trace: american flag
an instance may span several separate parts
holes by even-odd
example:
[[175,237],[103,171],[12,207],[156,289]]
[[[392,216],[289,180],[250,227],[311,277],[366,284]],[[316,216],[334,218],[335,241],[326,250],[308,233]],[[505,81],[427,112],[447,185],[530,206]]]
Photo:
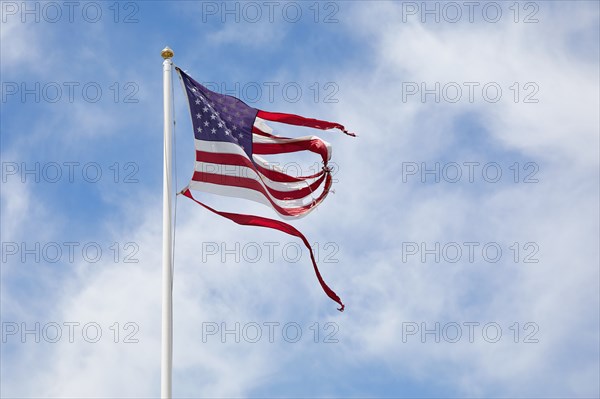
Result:
[[[297,218],[306,215],[318,206],[329,193],[332,183],[331,170],[328,165],[331,155],[331,145],[318,137],[310,136],[291,138],[275,135],[265,121],[300,126],[304,126],[323,130],[338,128],[348,135],[355,136],[339,124],[290,114],[268,112],[251,107],[234,97],[210,91],[177,67],[188,99],[195,139],[196,160],[192,181],[181,193],[208,209],[239,224],[272,228],[300,238],[308,248],[318,280],[327,295],[341,306],[343,312],[344,306],[340,299],[323,281],[310,246],[305,236],[292,226],[283,222],[257,216],[220,212],[198,201],[192,195],[189,189],[222,195],[248,199],[265,204],[273,209],[283,218]],[[323,166],[320,172],[305,176],[292,176],[260,156],[283,154],[294,152],[310,152],[320,156]]]

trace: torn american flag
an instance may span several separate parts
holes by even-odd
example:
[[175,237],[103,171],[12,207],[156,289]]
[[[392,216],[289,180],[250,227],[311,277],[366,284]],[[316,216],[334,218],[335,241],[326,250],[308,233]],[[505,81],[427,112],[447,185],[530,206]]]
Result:
[[[283,218],[297,218],[308,214],[325,199],[332,185],[331,169],[327,166],[331,156],[331,145],[316,136],[289,138],[276,135],[265,122],[269,121],[324,130],[337,128],[354,137],[340,124],[290,114],[266,112],[249,106],[237,98],[213,92],[197,82],[177,67],[188,99],[195,139],[196,160],[192,181],[181,193],[213,212],[240,224],[272,228],[300,238],[308,248],[317,278],[326,294],[344,309],[344,304],[322,279],[309,243],[302,233],[289,224],[279,221],[257,216],[220,212],[196,200],[191,194],[190,189],[222,195],[248,199],[265,204],[273,209]],[[261,156],[304,151],[311,152],[320,156],[323,164],[321,171],[307,176],[291,176]]]

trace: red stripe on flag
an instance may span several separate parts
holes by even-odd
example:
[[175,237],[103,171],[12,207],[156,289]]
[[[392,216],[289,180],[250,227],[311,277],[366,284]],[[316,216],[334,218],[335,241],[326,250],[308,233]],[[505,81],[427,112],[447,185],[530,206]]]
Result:
[[304,214],[322,202],[329,192],[332,182],[330,174],[327,174],[324,188],[320,196],[315,199],[305,206],[285,208],[275,203],[267,193],[262,185],[257,181],[252,179],[230,176],[219,175],[195,171],[191,180],[194,181],[243,188],[254,190],[262,194],[276,211],[282,215],[295,217]]
[[322,140],[318,139],[310,139],[312,140],[293,141],[278,143],[253,143],[253,154],[269,155],[303,151],[309,151],[320,155],[324,163],[327,163],[328,154],[326,145]]
[[342,131],[346,134],[352,136],[356,136],[355,134],[350,132],[342,125],[338,123],[325,121],[311,118],[308,118],[293,114],[281,113],[277,113],[259,110],[256,117],[275,122],[279,122],[299,126],[303,126],[326,130],[334,128],[340,129]]
[[267,137],[274,138],[285,138],[279,136],[273,135],[269,133],[265,132],[260,129],[255,125],[253,125],[252,129],[252,133]]
[[[253,178],[242,176],[238,176],[223,174],[195,171],[192,180],[200,182],[246,188],[261,192],[263,195],[267,196],[266,189],[271,196],[278,200],[295,200],[304,198],[317,190],[325,178],[325,175],[308,186],[292,191],[283,191],[274,189],[266,185],[264,186],[258,181]],[[272,200],[269,201],[275,206]]]
[[201,162],[213,163],[217,164],[237,166],[243,166],[251,168],[254,168],[254,164],[245,156],[237,154],[223,153],[216,153],[196,150],[196,161]]
[[244,225],[262,227],[274,229],[296,237],[300,238],[309,251],[316,276],[323,290],[330,298],[341,306],[338,310],[343,312],[345,307],[340,298],[324,281],[320,273],[311,247],[308,241],[302,233],[292,226],[283,222],[258,216],[231,213],[218,211],[195,199],[186,187],[181,193],[206,209],[218,215],[228,219],[240,225]]
[[243,166],[255,169],[269,179],[276,182],[285,183],[299,182],[320,177],[323,175],[324,171],[308,176],[295,177],[273,169],[269,169],[252,162],[245,156],[236,154],[220,153],[215,153],[196,150],[196,161],[218,164],[237,166]]
[[281,172],[273,169],[266,168],[259,164],[256,164],[255,166],[261,174],[273,181],[286,183],[297,182],[303,181],[320,177],[325,173],[323,170],[315,174],[309,176],[305,176],[295,177]]

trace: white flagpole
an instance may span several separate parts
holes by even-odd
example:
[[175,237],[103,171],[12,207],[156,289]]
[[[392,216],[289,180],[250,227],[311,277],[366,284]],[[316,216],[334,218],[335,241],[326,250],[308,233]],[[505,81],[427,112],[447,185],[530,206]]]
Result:
[[164,144],[163,185],[163,248],[162,271],[162,325],[161,348],[161,398],[170,399],[172,392],[172,289],[173,285],[172,264],[172,237],[171,208],[172,188],[171,184],[172,166],[172,129],[173,125],[172,108],[172,58],[174,54],[170,47],[165,47],[160,54],[164,58],[163,67]]

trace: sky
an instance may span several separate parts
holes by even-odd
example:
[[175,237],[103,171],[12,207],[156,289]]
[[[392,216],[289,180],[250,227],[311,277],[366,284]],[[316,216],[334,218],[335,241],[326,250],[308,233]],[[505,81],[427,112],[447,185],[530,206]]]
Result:
[[[600,396],[599,155],[600,120],[599,3],[592,1],[475,2],[326,1],[286,2],[155,1],[37,2],[6,1],[0,2],[1,142],[1,325],[0,396],[7,398],[134,398],[160,396],[163,111],[161,50],[168,45],[175,51],[173,62],[210,89],[239,97],[253,107],[339,122],[359,135],[355,138],[333,131],[278,127],[282,136],[318,135],[333,145],[334,192],[309,216],[291,223],[309,237],[325,280],[342,297],[347,309],[341,314],[318,286],[307,251],[297,239],[269,230],[239,226],[210,213],[182,196],[176,198],[173,300],[173,397],[224,398],[338,397],[409,398],[449,397],[591,398]],[[182,87],[173,75],[175,131],[174,170],[177,191],[187,186],[193,170],[194,148],[191,120]],[[196,197],[217,209],[277,218],[273,209],[248,201],[195,192]],[[291,174],[320,170],[319,158],[290,155],[276,159]]]

